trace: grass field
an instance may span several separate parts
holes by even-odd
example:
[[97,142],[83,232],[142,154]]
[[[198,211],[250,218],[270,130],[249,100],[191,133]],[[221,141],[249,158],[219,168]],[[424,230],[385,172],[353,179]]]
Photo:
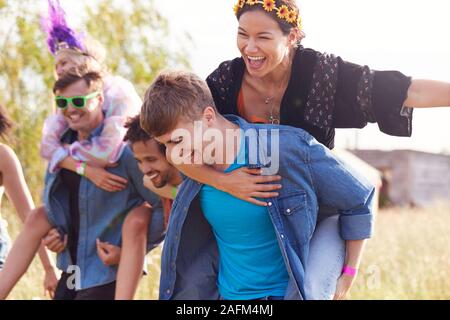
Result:
[[[450,299],[450,207],[446,205],[438,205],[427,209],[392,209],[380,211],[376,223],[375,236],[368,243],[359,276],[349,298],[354,299]],[[9,299],[45,299],[42,286],[43,274],[39,260],[35,259],[29,270],[12,292]],[[161,249],[159,248],[149,255],[149,275],[142,279],[136,299],[156,299],[158,295],[159,266]],[[14,238],[20,230],[21,225],[11,210],[6,209],[2,215],[9,223],[10,234]]]

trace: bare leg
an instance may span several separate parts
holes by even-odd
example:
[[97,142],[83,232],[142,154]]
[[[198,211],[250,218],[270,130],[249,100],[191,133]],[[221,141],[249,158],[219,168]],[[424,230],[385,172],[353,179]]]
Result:
[[128,215],[125,220],[122,231],[122,247],[120,260],[117,277],[115,300],[133,300],[140,279],[142,275],[144,262],[146,253],[147,239],[147,235],[151,214],[151,208],[148,204],[144,204],[139,207],[133,209]]
[[1,300],[5,299],[16,284],[27,270],[40,246],[41,240],[48,232],[52,228],[48,221],[44,208],[41,207],[34,210],[28,215],[23,229],[15,241],[11,250],[7,258],[3,269],[0,273],[0,298]]

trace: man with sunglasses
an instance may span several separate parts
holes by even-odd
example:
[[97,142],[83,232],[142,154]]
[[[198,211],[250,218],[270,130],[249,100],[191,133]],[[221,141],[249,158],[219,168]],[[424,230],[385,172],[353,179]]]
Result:
[[[47,171],[43,198],[45,205],[45,214],[40,209],[31,213],[21,233],[16,240],[0,277],[0,299],[5,298],[29,266],[43,237],[53,228],[57,228],[61,235],[68,234],[68,243],[66,249],[57,255],[57,267],[63,271],[55,295],[55,299],[73,300],[114,299],[117,271],[117,267],[105,265],[97,254],[97,240],[117,246],[121,246],[122,226],[125,218],[130,210],[146,201],[153,207],[148,238],[148,249],[155,246],[162,241],[164,234],[164,218],[161,203],[156,195],[144,187],[142,174],[130,148],[126,146],[116,166],[107,170],[129,181],[121,192],[108,192],[98,187],[84,176],[84,169],[82,165],[77,167],[78,174],[65,169],[54,172]],[[103,127],[104,115],[102,109],[102,76],[94,71],[83,75],[75,74],[66,74],[55,83],[54,89],[56,103],[70,127],[61,138],[62,143],[70,144],[77,140],[82,143],[100,135]]]
[[[58,94],[55,99],[57,107],[61,109],[63,114],[67,121],[71,130],[75,131],[71,140],[86,140],[91,132],[102,124],[104,116],[101,107],[103,100],[103,96],[101,92],[102,84],[100,75],[94,72],[85,74],[79,81],[75,81],[79,76],[74,74],[70,74],[55,83],[54,93]],[[79,95],[86,92],[86,95]]]
[[89,100],[93,98],[97,97],[102,93],[98,91],[96,91],[92,93],[85,96],[79,96],[71,97],[67,98],[62,96],[57,96],[55,100],[58,108],[62,109],[66,109],[69,105],[70,104],[75,108],[84,108]]

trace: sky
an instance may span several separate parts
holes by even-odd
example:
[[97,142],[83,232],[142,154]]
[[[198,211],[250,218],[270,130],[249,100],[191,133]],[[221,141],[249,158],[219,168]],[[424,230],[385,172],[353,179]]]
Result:
[[[296,0],[300,7],[304,29],[307,36],[303,41],[303,45],[316,50],[341,56],[344,60],[368,66],[376,70],[397,70],[416,79],[432,79],[450,82],[450,20],[448,16],[450,9],[450,0]],[[240,55],[236,47],[237,22],[232,9],[237,0],[155,0],[156,6],[168,20],[172,35],[166,40],[169,47],[178,48],[180,43],[186,43],[186,33],[192,38],[192,45],[188,45],[189,57],[194,72],[205,78],[211,72],[223,61],[232,59]],[[445,152],[450,154],[450,108],[436,108],[434,109],[415,109],[413,119],[413,133],[411,138],[402,138],[389,136],[380,132],[376,124],[371,124],[361,130],[352,129],[338,130],[335,144],[339,147],[378,149],[408,149],[432,152]],[[78,3],[71,0],[61,0],[64,8]],[[121,2],[126,6],[127,0],[115,0]]]
[[[339,0],[298,0],[306,34],[303,45],[316,50],[341,56],[345,60],[368,66],[376,70],[397,70],[413,78],[441,80],[450,82],[450,20],[448,16],[450,9],[450,1],[446,0]],[[235,0],[174,0],[168,1],[156,0],[156,5],[168,19],[173,35],[168,40],[169,44],[174,45],[184,40],[186,31],[192,38],[195,45],[190,48],[190,60],[194,71],[204,78],[222,62],[240,56],[236,46],[237,21],[232,10]],[[376,124],[370,125],[362,130],[338,130],[336,144],[340,147],[379,149],[409,149],[433,152],[446,152],[450,154],[450,108],[414,110],[413,123],[413,134],[411,138],[401,138],[389,136],[380,132]]]

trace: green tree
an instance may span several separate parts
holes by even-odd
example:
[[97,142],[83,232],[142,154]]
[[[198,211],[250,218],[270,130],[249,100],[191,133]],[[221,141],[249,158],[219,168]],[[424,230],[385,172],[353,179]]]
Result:
[[[99,0],[87,7],[87,13],[86,26],[89,33],[108,48],[107,65],[112,72],[121,74],[131,81],[137,87],[138,91],[142,94],[159,71],[164,68],[180,65],[189,66],[186,51],[182,47],[174,50],[167,50],[167,39],[169,35],[168,21],[155,8],[154,1],[129,0],[123,1]],[[188,35],[187,39],[189,44],[190,39]]]
[[[22,163],[28,183],[36,200],[42,189],[46,163],[39,157],[39,146],[43,121],[51,113],[52,99],[51,88],[54,81],[53,65],[54,59],[47,50],[45,35],[40,28],[41,15],[46,11],[46,1],[30,1],[0,0],[0,103],[4,104],[17,125],[12,133],[13,139],[8,143],[14,148]],[[189,66],[185,48],[170,49],[164,44],[169,34],[168,22],[156,9],[153,1],[143,0],[120,1],[99,0],[91,3],[85,2],[77,2],[78,16],[84,17],[74,28],[78,30],[85,30],[104,45],[108,53],[107,60],[108,66],[112,73],[121,75],[133,82],[141,95],[160,70],[168,66]],[[75,13],[66,8],[69,17]],[[68,3],[62,2],[63,6]]]
[[49,89],[53,80],[53,74],[52,67],[53,59],[46,53],[44,36],[39,28],[39,17],[37,13],[36,6],[32,1],[1,1],[0,6],[0,44],[1,48],[0,57],[0,103],[4,104],[16,124],[12,134],[13,139],[9,141],[21,160],[29,186],[35,196],[39,194],[45,167],[44,162],[40,158],[38,149],[40,134],[44,118],[48,114],[48,110],[51,105],[51,97]]

